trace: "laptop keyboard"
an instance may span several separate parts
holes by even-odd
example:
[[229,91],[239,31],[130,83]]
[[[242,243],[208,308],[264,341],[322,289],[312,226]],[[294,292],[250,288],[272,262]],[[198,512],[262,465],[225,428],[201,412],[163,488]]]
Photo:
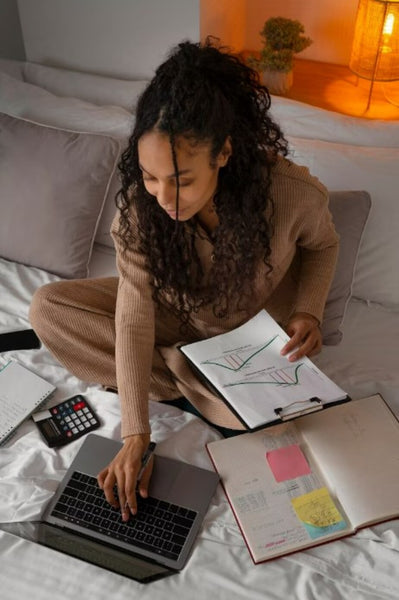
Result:
[[95,478],[85,474],[75,471],[59,499],[53,510],[51,515],[106,535],[115,540],[119,540],[139,548],[154,552],[161,556],[172,559],[178,559],[197,514],[195,511],[151,497],[144,499],[137,496],[138,511],[135,516],[131,516],[128,522],[122,521],[120,511],[111,507],[107,501]]

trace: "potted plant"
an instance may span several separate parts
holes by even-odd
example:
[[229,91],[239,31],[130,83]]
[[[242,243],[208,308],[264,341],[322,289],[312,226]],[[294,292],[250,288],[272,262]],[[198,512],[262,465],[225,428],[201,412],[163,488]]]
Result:
[[308,37],[304,36],[304,27],[299,21],[282,17],[272,17],[266,21],[260,34],[262,38],[263,47],[258,58],[251,56],[248,60],[249,64],[261,72],[262,81],[268,88],[270,93],[275,94],[284,94],[290,89],[293,79],[293,59],[295,54],[301,52],[311,44],[312,40]]

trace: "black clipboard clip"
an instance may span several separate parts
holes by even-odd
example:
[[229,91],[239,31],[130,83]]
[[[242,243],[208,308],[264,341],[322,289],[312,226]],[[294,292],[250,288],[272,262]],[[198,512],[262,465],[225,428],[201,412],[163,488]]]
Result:
[[[281,407],[274,409],[275,414],[283,421],[287,421],[294,418],[318,411],[323,409],[323,404],[320,398],[316,397],[313,397],[307,400],[293,402],[285,407]],[[293,410],[289,410],[294,406]],[[302,406],[306,404],[308,406]]]

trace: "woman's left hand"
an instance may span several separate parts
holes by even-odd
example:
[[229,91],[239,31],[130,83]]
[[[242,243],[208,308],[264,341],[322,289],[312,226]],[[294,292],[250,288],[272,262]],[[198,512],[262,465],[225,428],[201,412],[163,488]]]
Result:
[[307,313],[295,313],[290,319],[285,329],[291,339],[281,350],[282,355],[290,354],[288,360],[292,362],[297,360],[305,356],[311,356],[320,352],[322,345],[322,337],[319,322],[315,317]]

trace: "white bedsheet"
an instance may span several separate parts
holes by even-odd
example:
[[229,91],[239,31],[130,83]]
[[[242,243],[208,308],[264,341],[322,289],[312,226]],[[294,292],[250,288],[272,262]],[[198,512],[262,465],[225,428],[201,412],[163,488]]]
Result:
[[[399,521],[395,520],[362,531],[352,537],[256,566],[252,562],[220,485],[211,505],[188,565],[180,574],[146,585],[141,585],[123,577],[4,533],[0,533],[0,593],[2,600],[45,600],[94,599],[99,600],[172,599],[191,600],[206,598],[229,599],[371,600],[399,598]],[[0,449],[0,522],[27,520],[39,517],[81,444],[79,440],[59,450],[49,449],[41,439],[31,420],[20,426],[15,436]],[[350,345],[325,349],[318,362],[341,385],[358,397],[363,392],[376,391],[387,392],[393,405],[397,399],[398,381],[396,347],[387,315],[377,309],[370,312],[367,323],[377,350],[384,354],[385,373],[381,374],[380,362],[373,361],[369,345],[365,353],[366,333],[359,335],[358,322],[367,307],[353,301],[347,314],[361,353],[355,356],[365,356],[367,363],[353,356]],[[207,468],[212,468],[205,449],[206,442],[219,438],[219,434],[200,420],[175,408],[151,402],[150,409],[153,437],[158,443],[157,452]],[[48,404],[54,404],[66,397],[79,392],[87,394],[104,423],[98,434],[118,439],[120,432],[119,398],[95,385],[86,385],[65,371],[44,348],[32,351],[7,353],[55,384],[58,388]],[[0,260],[0,332],[29,327],[27,316],[31,296],[35,288],[57,278],[42,271]],[[380,340],[381,327],[389,328],[387,339],[392,341],[391,347]],[[373,379],[381,380],[380,389],[373,389]]]
[[368,304],[362,300],[350,299],[343,327],[343,341],[337,346],[324,347],[322,353],[315,358],[314,362],[339,385],[343,387],[351,397],[355,399],[376,393],[380,393],[399,418],[399,311],[389,310],[378,304]]

